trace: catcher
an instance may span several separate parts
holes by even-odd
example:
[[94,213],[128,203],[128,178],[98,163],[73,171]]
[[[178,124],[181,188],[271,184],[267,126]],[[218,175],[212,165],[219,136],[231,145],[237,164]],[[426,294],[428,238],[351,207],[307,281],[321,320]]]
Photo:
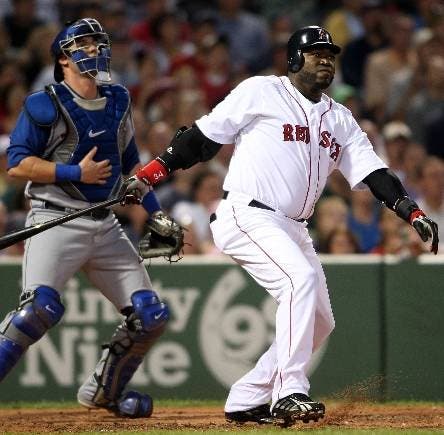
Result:
[[[51,220],[115,197],[120,190],[122,176],[134,174],[140,164],[134,135],[129,94],[123,86],[110,84],[110,42],[107,34],[96,19],[84,18],[65,26],[52,43],[51,52],[54,58],[54,84],[27,97],[13,132],[8,150],[8,172],[12,177],[27,180],[26,197],[32,201],[27,221],[28,226]],[[151,397],[147,394],[124,390],[150,348],[165,330],[169,316],[168,306],[161,302],[138,255],[112,212],[105,208],[95,210],[65,225],[56,226],[26,241],[23,269],[23,288],[17,308],[9,313],[0,325],[0,381],[9,373],[29,347],[60,321],[65,309],[61,295],[65,283],[78,269],[83,269],[90,280],[117,309],[124,318],[106,345],[94,371],[79,388],[77,398],[79,403],[89,408],[104,408],[125,417],[149,417],[153,409]],[[163,255],[169,258],[180,251],[183,238],[182,229],[162,212],[154,194],[149,188],[126,196],[124,202],[140,202],[150,215],[148,232],[141,244],[141,255],[148,257]]]

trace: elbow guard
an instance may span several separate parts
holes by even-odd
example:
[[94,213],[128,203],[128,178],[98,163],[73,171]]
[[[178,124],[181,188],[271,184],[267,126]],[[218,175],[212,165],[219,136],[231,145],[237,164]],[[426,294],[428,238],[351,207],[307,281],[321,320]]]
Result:
[[207,161],[214,157],[220,149],[222,145],[211,140],[206,137],[195,124],[190,128],[182,127],[178,131],[167,149],[159,158],[171,172],[178,169],[188,169],[197,163]]
[[156,184],[165,178],[171,173],[178,169],[188,169],[197,163],[207,161],[214,157],[220,149],[222,145],[207,138],[194,123],[191,128],[182,127],[178,130],[165,152],[138,171],[136,175],[140,179],[146,180],[150,184]]

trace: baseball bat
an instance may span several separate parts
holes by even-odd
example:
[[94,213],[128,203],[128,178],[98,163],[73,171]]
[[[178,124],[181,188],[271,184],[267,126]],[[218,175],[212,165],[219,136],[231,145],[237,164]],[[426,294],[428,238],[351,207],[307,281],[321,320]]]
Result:
[[95,210],[111,206],[119,203],[123,199],[124,195],[119,195],[118,197],[98,203],[88,208],[82,209],[54,219],[23,228],[0,237],[0,250],[4,249],[16,243],[26,239],[49,229],[58,225],[60,225],[89,213]]

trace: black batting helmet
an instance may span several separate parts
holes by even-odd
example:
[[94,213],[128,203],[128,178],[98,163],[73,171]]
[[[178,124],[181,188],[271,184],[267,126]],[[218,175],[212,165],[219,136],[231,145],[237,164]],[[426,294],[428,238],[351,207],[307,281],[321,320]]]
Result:
[[341,50],[341,48],[334,44],[331,35],[324,28],[317,26],[307,26],[296,31],[290,38],[287,45],[288,70],[294,73],[299,71],[303,67],[304,61],[303,52],[313,48],[314,47],[325,47],[330,49],[334,54],[338,54]]

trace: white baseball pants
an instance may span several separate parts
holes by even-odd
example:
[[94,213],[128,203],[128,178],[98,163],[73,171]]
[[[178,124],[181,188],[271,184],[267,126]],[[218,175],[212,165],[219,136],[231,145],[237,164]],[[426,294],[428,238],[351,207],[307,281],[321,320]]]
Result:
[[270,402],[272,407],[279,399],[294,393],[308,394],[309,384],[306,373],[312,353],[322,344],[334,328],[334,320],[323,270],[315,251],[305,223],[301,223],[284,216],[280,213],[253,207],[246,205],[253,199],[241,194],[230,192],[227,199],[221,201],[216,211],[217,218],[211,225],[215,244],[221,251],[230,256],[246,270],[278,303],[276,315],[276,333],[275,340],[270,347],[261,357],[254,368],[232,385],[225,407],[226,412],[246,410]]

